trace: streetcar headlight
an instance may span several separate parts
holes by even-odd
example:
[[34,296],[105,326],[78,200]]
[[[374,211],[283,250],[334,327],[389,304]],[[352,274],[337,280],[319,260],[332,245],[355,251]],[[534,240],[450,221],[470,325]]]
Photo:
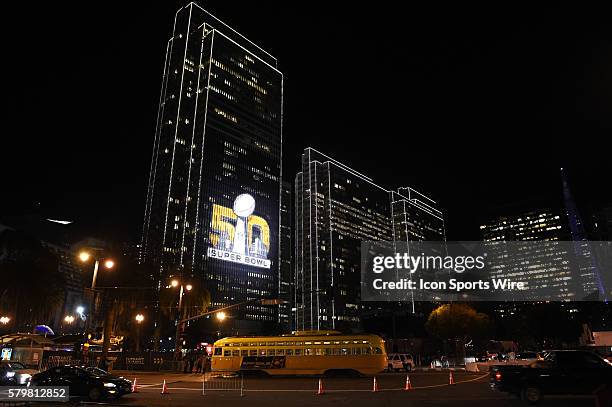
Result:
[[115,388],[116,386],[116,384],[110,382],[106,382],[105,384],[104,382],[104,387],[111,388]]
[[8,378],[11,378],[15,376],[15,372],[14,371],[10,371],[6,373],[6,377]]
[[22,374],[20,377],[20,384],[24,384],[30,380],[31,379],[31,375],[29,374]]

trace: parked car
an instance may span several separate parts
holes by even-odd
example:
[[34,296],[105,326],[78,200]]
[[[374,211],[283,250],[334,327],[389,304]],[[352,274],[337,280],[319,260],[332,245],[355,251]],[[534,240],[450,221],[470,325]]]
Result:
[[415,364],[412,355],[409,354],[391,353],[387,355],[387,360],[388,364],[387,367],[387,371],[395,371],[404,370],[408,371],[413,369]]
[[122,383],[118,378],[99,375],[92,373],[80,366],[69,366],[54,367],[33,376],[31,380],[31,385],[42,386],[68,386],[70,397],[86,398],[92,401],[97,401],[109,398],[116,398],[124,394],[121,390]]
[[545,394],[567,395],[572,394],[591,394],[595,390],[604,385],[610,386],[612,382],[612,364],[593,352],[584,351],[559,350],[548,352],[544,360],[539,360],[523,366],[518,365],[492,366],[490,376],[490,383],[492,388],[501,391],[519,395],[522,399],[531,404],[537,404]]
[[93,375],[109,380],[116,384],[118,390],[121,395],[127,394],[132,392],[132,381],[121,376],[117,376],[105,370],[101,369],[97,367],[85,367],[85,371],[86,370]]
[[0,385],[27,385],[33,375],[39,371],[32,369],[27,369],[22,363],[14,361],[0,361]]

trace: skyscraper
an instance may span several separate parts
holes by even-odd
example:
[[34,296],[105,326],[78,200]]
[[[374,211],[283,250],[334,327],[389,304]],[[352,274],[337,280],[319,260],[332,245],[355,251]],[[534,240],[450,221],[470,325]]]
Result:
[[[483,242],[494,242],[525,241],[532,242],[543,241],[552,242],[545,246],[537,245],[522,245],[520,251],[515,251],[510,255],[511,248],[504,245],[493,245],[489,248],[495,255],[491,257],[501,260],[490,263],[490,273],[492,278],[502,279],[507,278],[512,280],[525,282],[530,291],[521,298],[532,300],[547,300],[543,296],[543,291],[552,298],[573,299],[580,288],[580,284],[573,270],[573,265],[565,261],[559,260],[568,258],[568,248],[560,244],[555,246],[554,242],[560,242],[570,240],[570,234],[568,229],[567,220],[560,209],[543,208],[524,211],[517,210],[513,213],[494,218],[480,226]],[[513,299],[509,294],[508,299]]]
[[279,322],[281,330],[287,332],[291,330],[291,321],[294,285],[293,282],[293,270],[292,265],[293,249],[292,244],[293,240],[292,231],[292,204],[291,200],[292,194],[292,185],[288,182],[283,182],[281,192],[281,217],[280,240],[280,255],[278,296],[283,302],[279,307]]
[[[190,3],[176,12],[172,37],[168,40],[149,179],[142,237],[143,260],[158,269],[159,288],[163,286],[169,276],[180,276],[184,279],[201,279],[203,287],[210,291],[213,308],[252,299],[274,297],[278,291],[282,123],[283,76],[274,57],[194,3]],[[252,305],[242,308],[241,318],[260,321],[278,321],[276,311],[270,307]]]
[[444,224],[441,212],[434,208],[435,202],[411,189],[388,190],[374,183],[372,179],[333,159],[311,148],[306,148],[302,156],[302,171],[295,176],[295,293],[297,329],[337,329],[347,331],[360,331],[360,315],[364,308],[360,298],[361,288],[361,241],[395,241],[444,240]]

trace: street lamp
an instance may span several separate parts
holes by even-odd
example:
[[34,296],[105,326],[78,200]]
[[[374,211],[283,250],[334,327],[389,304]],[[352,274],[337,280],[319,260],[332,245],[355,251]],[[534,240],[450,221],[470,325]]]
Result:
[[178,312],[178,316],[176,328],[175,347],[175,357],[178,361],[181,352],[180,345],[181,347],[180,339],[183,329],[183,308],[183,298],[185,291],[190,291],[194,288],[192,284],[188,284],[184,285],[183,282],[176,279],[172,279],[170,285],[171,287],[175,288],[180,285],[179,297]]
[[225,312],[221,311],[219,312],[217,312],[216,315],[217,320],[221,321],[225,320],[227,316]]
[[[91,287],[92,292],[95,288],[97,277],[100,261],[104,259],[104,267],[108,269],[112,269],[116,263],[111,259],[106,259],[98,257],[94,257],[95,261],[94,266],[94,270]],[[79,254],[79,259],[83,262],[88,262],[92,256],[92,254],[86,251],[81,251]],[[99,248],[94,250],[100,250]]]
[[141,324],[144,319],[144,315],[140,314],[137,314],[135,318],[137,322],[136,331],[136,352],[140,352],[140,330]]
[[10,322],[10,318],[6,316],[2,316],[1,318],[0,316],[0,323],[4,324],[2,325],[6,325]]
[[[88,262],[93,256],[95,261],[91,286],[92,296],[89,309],[90,309],[90,313],[89,318],[86,319],[86,326],[85,330],[87,331],[89,327],[91,318],[92,319],[95,302],[95,288],[99,266],[101,260],[104,260],[104,268],[110,269],[114,267],[114,261],[111,259],[94,256],[87,250],[83,250],[78,255],[79,259],[83,262]],[[93,248],[92,247],[91,251],[100,251],[103,249]]]
[[64,321],[69,324],[72,324],[73,323],[75,318],[71,315],[67,315],[66,317],[65,315]]

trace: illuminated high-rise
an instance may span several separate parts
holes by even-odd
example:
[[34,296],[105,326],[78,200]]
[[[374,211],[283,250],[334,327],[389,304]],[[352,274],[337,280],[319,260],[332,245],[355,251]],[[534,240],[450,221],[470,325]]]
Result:
[[[160,288],[171,275],[198,280],[210,292],[213,308],[260,298],[275,298],[278,292],[283,76],[273,56],[194,3],[190,3],[176,12],[172,37],[168,40],[147,194],[142,238],[143,260],[155,267]],[[277,310],[272,307],[251,304],[240,309],[236,319],[274,322],[278,320]]]
[[366,306],[361,302],[361,245],[363,241],[395,241],[408,242],[428,240],[443,242],[445,234],[442,213],[434,207],[435,202],[410,188],[401,188],[396,191],[389,190],[374,183],[372,179],[312,148],[306,148],[302,156],[302,167],[295,180],[295,261],[295,301],[297,329],[338,329],[344,331],[360,331],[361,319],[364,309],[370,310],[374,304]]

